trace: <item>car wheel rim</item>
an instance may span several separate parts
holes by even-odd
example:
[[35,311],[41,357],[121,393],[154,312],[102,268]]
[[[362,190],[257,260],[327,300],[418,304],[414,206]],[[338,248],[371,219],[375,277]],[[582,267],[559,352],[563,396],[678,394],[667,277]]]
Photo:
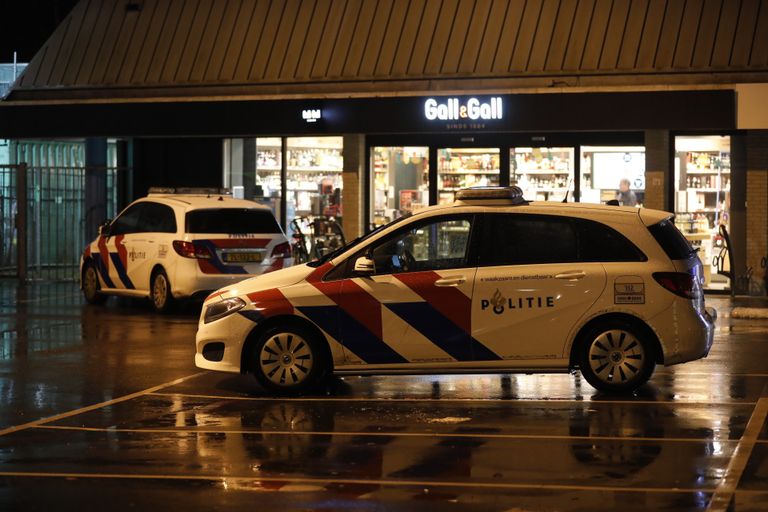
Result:
[[593,340],[589,348],[589,364],[592,371],[601,381],[611,384],[623,384],[634,380],[640,373],[645,364],[646,354],[641,343],[632,333],[619,329],[603,332]]
[[261,370],[265,377],[275,384],[289,387],[301,384],[307,377],[312,369],[313,361],[313,354],[307,342],[299,335],[292,333],[280,333],[269,338],[262,347],[259,359]]
[[161,307],[165,304],[166,298],[166,292],[167,288],[165,279],[163,275],[158,275],[155,279],[153,294],[154,296],[154,302],[157,307]]
[[88,268],[85,274],[85,279],[84,286],[85,292],[88,297],[94,297],[98,289],[96,282],[96,276],[95,272],[92,268]]

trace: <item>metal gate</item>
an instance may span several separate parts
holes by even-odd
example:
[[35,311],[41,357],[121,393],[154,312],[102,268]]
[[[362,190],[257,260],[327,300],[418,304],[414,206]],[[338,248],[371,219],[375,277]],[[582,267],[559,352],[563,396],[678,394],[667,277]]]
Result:
[[[79,256],[87,242],[85,238],[85,222],[86,214],[85,191],[86,169],[82,167],[27,167],[23,164],[14,166],[0,166],[0,220],[2,227],[2,245],[0,249],[0,274],[25,279],[60,280],[78,280]],[[106,168],[107,201],[106,208],[108,217],[115,217],[118,202],[116,181],[119,170],[115,168]],[[26,239],[26,251],[23,244],[19,247],[19,235]],[[26,182],[26,187],[18,183],[19,179]]]

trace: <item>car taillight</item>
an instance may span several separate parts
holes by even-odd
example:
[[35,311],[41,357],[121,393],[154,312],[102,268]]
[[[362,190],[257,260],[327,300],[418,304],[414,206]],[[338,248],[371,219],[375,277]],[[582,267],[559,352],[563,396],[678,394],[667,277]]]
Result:
[[290,243],[285,242],[277,245],[274,248],[271,255],[272,258],[290,258],[292,254]]
[[211,259],[212,255],[207,247],[200,245],[196,245],[190,242],[176,240],[178,241],[173,241],[173,247],[176,252],[183,257],[190,258],[207,259]]
[[666,289],[679,296],[688,299],[694,299],[695,280],[695,276],[689,273],[679,272],[657,272],[652,275],[658,283]]

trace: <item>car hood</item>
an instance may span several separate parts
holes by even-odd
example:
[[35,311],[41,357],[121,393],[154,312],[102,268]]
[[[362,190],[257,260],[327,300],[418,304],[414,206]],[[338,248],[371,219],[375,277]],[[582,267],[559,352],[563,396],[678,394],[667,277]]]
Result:
[[297,283],[304,279],[317,268],[305,264],[301,264],[253,277],[228,286],[219,290],[210,296],[206,301],[219,297],[223,298],[251,293],[268,289],[287,287]]

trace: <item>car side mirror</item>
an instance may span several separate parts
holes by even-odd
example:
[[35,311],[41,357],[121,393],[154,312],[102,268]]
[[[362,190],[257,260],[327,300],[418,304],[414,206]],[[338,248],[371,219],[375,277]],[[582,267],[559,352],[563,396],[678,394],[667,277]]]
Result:
[[368,256],[362,256],[356,259],[354,267],[354,273],[358,275],[373,275],[375,272],[375,264],[373,260]]
[[111,224],[111,219],[107,219],[99,226],[98,230],[98,234],[101,236],[109,236],[109,228]]

